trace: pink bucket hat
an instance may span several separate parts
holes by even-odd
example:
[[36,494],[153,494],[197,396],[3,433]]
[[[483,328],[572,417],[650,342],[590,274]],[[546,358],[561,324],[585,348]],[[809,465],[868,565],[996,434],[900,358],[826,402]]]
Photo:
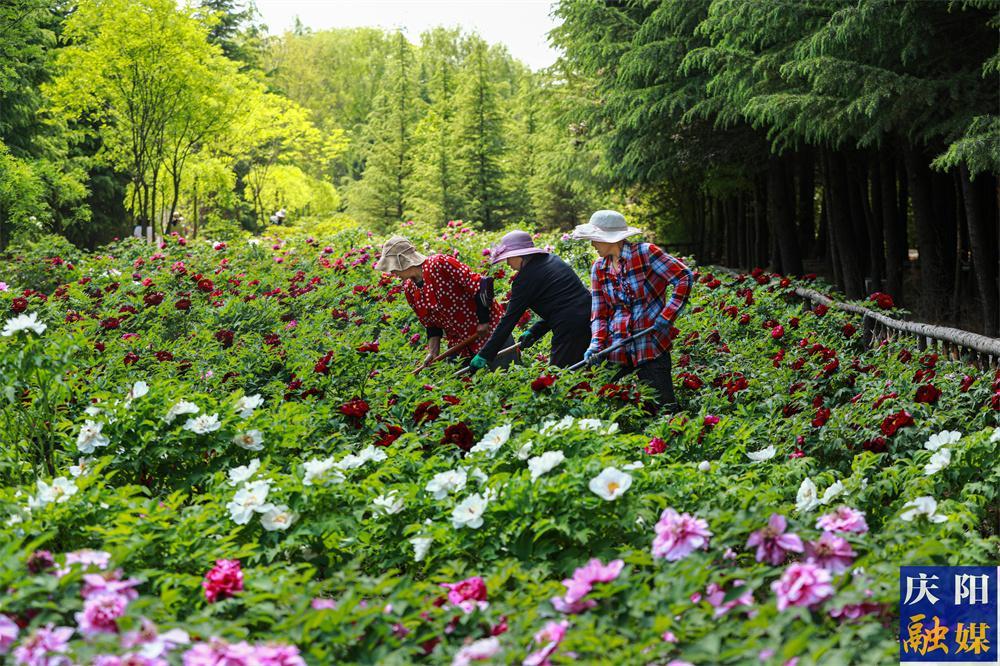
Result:
[[526,232],[519,230],[515,230],[510,232],[503,236],[499,242],[492,249],[490,255],[491,263],[495,264],[507,258],[512,257],[534,254],[548,254],[547,250],[535,246],[530,235]]

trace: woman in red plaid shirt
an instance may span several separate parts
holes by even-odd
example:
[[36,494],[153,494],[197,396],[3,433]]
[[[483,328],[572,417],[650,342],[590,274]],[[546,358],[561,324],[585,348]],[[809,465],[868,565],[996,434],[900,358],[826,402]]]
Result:
[[[641,380],[655,389],[660,407],[672,412],[678,408],[673,388],[670,353],[673,324],[687,302],[693,282],[693,274],[688,267],[653,244],[627,241],[628,237],[641,233],[639,229],[627,225],[624,217],[616,211],[602,210],[594,213],[587,224],[577,226],[572,234],[574,238],[590,240],[600,257],[592,266],[591,275],[592,305],[591,320],[592,340],[583,358],[589,360],[600,351],[651,327],[652,331],[610,353],[607,359],[622,366],[616,376],[616,381],[633,371]],[[674,287],[667,299],[667,286]]]

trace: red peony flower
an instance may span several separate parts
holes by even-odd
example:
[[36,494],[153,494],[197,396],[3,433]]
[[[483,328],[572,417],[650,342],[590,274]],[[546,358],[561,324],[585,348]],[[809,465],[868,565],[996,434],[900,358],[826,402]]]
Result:
[[932,384],[928,383],[917,388],[915,400],[919,403],[935,404],[943,392]]
[[435,421],[440,416],[441,408],[430,401],[424,401],[417,405],[413,414],[413,421],[418,425],[426,421],[427,422]]
[[21,313],[25,311],[28,307],[28,302],[26,298],[21,297],[17,297],[12,300],[11,305],[11,310],[15,313]]
[[823,317],[828,311],[828,306],[822,304],[818,304],[812,311],[815,316],[819,317]]
[[228,348],[232,346],[234,337],[234,332],[230,330],[224,329],[217,331],[214,335],[215,339],[225,348]]
[[361,353],[375,353],[379,351],[379,343],[376,341],[372,341],[363,344],[357,347],[357,351]]
[[124,366],[130,365],[135,363],[140,359],[136,353],[130,351],[126,353],[123,359]]
[[461,399],[453,395],[446,395],[442,397],[443,401],[450,405],[457,405],[461,403]]
[[887,437],[893,437],[900,428],[914,425],[914,421],[911,415],[903,409],[898,412],[885,417],[881,425],[881,432]]
[[960,384],[960,391],[964,393],[968,391],[973,383],[975,382],[975,378],[969,375],[964,375],[962,380]]
[[466,452],[472,448],[474,436],[472,432],[464,422],[460,422],[455,424],[450,425],[445,429],[444,436],[441,441],[442,444],[452,443],[460,449]]
[[204,292],[210,292],[214,291],[214,286],[213,281],[207,278],[203,278],[198,281],[197,285],[198,289]]
[[666,448],[666,442],[661,438],[657,437],[653,437],[644,448],[645,452],[650,455],[656,455],[664,452]]
[[784,335],[784,330],[783,326],[779,324],[773,327],[770,334],[772,338],[776,340],[782,338]]
[[891,295],[880,292],[874,292],[869,298],[869,300],[875,303],[880,309],[892,309],[894,306],[894,302]]
[[368,403],[360,398],[355,398],[343,404],[339,407],[339,411],[347,417],[355,428],[360,429],[362,421],[370,410]]
[[186,311],[190,309],[191,305],[191,301],[187,298],[180,298],[175,303],[175,307],[177,310]]
[[218,559],[214,567],[206,574],[202,584],[207,602],[213,603],[221,599],[232,597],[243,590],[243,574],[239,560]]
[[842,332],[845,337],[850,338],[855,334],[857,330],[855,326],[850,323],[846,323],[842,328]]
[[115,317],[110,317],[101,321],[100,324],[101,327],[106,330],[111,330],[119,328],[121,322],[119,318]]
[[815,428],[819,428],[825,425],[831,414],[831,409],[824,407],[819,407],[812,421],[812,426]]
[[543,374],[531,382],[531,389],[536,392],[539,392],[549,388],[553,385],[556,379],[555,375]]
[[164,299],[164,294],[160,292],[151,292],[143,295],[143,300],[146,306],[153,307],[160,304]]
[[376,434],[376,438],[374,444],[375,446],[386,447],[390,445],[400,437],[404,432],[402,427],[395,425],[383,425]]

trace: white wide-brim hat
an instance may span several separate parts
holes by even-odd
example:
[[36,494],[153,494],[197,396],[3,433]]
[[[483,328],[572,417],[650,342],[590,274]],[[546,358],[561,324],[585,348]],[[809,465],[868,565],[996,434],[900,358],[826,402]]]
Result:
[[420,265],[426,260],[426,256],[417,251],[413,244],[406,237],[395,235],[385,241],[379,260],[375,265],[375,269],[384,272],[390,272],[396,270],[404,270],[412,266]]
[[616,211],[608,210],[599,210],[592,214],[588,223],[576,226],[571,235],[572,238],[603,242],[614,243],[643,232],[639,229],[628,225],[623,215]]

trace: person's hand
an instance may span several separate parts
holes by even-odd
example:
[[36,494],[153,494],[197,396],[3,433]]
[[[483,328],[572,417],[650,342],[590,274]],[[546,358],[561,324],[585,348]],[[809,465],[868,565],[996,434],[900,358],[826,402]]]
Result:
[[583,359],[585,363],[589,365],[593,364],[597,360],[592,360],[597,351],[589,348],[583,353]]
[[672,326],[672,321],[662,316],[658,316],[654,323],[654,327],[656,331],[662,334],[668,334]]
[[535,340],[531,332],[526,330],[519,338],[518,343],[522,349],[526,349],[534,344]]
[[437,354],[428,353],[427,355],[416,364],[415,368],[419,369],[425,367]]
[[490,330],[490,326],[489,323],[478,323],[476,330],[478,336],[483,337],[489,334]]
[[477,354],[471,360],[469,364],[471,368],[475,370],[479,370],[486,367],[487,363],[486,359]]

